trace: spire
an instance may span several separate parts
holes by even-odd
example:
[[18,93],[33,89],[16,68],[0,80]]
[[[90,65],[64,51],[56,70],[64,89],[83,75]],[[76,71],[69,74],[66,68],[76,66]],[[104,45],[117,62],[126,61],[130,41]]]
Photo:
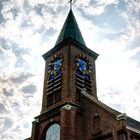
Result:
[[60,33],[56,42],[55,46],[56,46],[60,43],[61,43],[66,40],[68,39],[72,39],[72,40],[77,42],[78,43],[79,43],[84,46],[86,46],[83,38],[77,23],[73,13],[72,10],[71,8],[67,17]]

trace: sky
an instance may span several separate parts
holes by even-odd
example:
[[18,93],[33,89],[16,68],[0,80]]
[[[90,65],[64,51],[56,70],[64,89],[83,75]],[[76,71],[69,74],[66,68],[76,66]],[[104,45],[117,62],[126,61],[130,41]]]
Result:
[[[41,110],[41,104],[43,89],[43,84],[45,64],[42,55],[54,47],[57,38],[69,11],[69,5],[67,0],[0,0],[0,140],[23,140],[31,135],[32,122],[34,117],[39,115]],[[87,46],[100,55],[96,61],[96,71],[98,98],[107,105],[139,121],[140,121],[140,0],[76,0],[73,3],[73,11]]]

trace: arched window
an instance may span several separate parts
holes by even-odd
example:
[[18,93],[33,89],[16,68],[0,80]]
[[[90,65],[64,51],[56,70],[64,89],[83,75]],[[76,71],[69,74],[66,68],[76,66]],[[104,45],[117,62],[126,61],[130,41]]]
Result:
[[102,131],[101,130],[100,128],[101,124],[101,120],[100,116],[96,114],[94,117],[93,122],[93,126],[95,133],[98,132]]
[[60,140],[60,125],[55,123],[56,124],[53,124],[47,129],[46,134],[45,140]]

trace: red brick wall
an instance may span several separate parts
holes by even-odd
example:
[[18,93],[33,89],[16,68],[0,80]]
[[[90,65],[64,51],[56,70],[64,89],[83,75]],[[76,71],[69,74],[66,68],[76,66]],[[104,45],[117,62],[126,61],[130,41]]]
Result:
[[[42,109],[41,114],[39,117],[40,119],[38,124],[33,124],[32,136],[31,140],[44,140],[47,129],[52,123],[59,123],[61,127],[61,140],[91,140],[95,139],[106,140],[119,140],[120,136],[118,138],[117,135],[117,129],[120,127],[118,122],[116,122],[116,118],[109,112],[104,109],[100,106],[83,96],[81,97],[80,101],[77,101],[76,96],[76,67],[75,60],[77,55],[81,54],[89,60],[92,65],[91,82],[92,80],[92,96],[96,97],[97,99],[96,82],[95,62],[94,57],[93,57],[88,53],[75,45],[70,43],[67,44],[60,47],[62,48],[51,54],[48,55],[51,55],[47,58],[46,63],[45,73],[44,80],[44,87],[42,103]],[[51,58],[58,54],[63,54],[62,74],[63,72],[62,83],[61,101],[57,102],[57,103],[50,106],[47,106],[47,86],[46,82],[48,81],[49,74],[48,76],[48,64],[51,60]],[[71,103],[73,107],[69,110],[66,109],[61,107],[57,109],[58,114],[56,114],[52,111],[52,117],[50,113],[47,117],[47,115],[42,115],[44,114],[60,106],[67,104],[67,103]],[[95,118],[98,114],[99,119],[95,120]]]
[[[90,62],[92,65],[91,82],[92,80],[92,95],[95,97],[97,97],[96,90],[96,81],[95,62],[94,58],[87,53],[83,51],[82,51],[76,46],[72,44],[68,44],[63,46],[59,50],[51,55],[50,56],[46,61],[45,73],[44,80],[44,88],[42,102],[42,111],[40,112],[44,113],[46,111],[59,105],[66,102],[76,102],[76,93],[75,80],[76,66],[75,61],[77,55],[82,54],[87,57],[87,58]],[[62,73],[63,73],[62,82],[62,98],[61,102],[58,103],[46,108],[47,102],[47,98],[46,94],[47,88],[47,83],[49,75],[48,72],[48,64],[55,55],[57,55],[58,54],[62,54],[63,56]]]
[[[113,130],[117,129],[117,124],[116,119],[112,117],[112,115],[108,112],[107,112],[101,107],[95,103],[91,101],[85,97],[83,96],[80,103],[83,108],[84,111],[83,112],[84,129],[84,140],[92,139],[94,134],[96,136],[100,135],[99,136],[103,134],[108,134],[109,136],[107,137],[110,137],[105,139],[111,139],[111,138],[113,134]],[[100,126],[98,126],[100,129],[100,131],[95,130],[94,123],[94,117],[98,115],[100,118]]]

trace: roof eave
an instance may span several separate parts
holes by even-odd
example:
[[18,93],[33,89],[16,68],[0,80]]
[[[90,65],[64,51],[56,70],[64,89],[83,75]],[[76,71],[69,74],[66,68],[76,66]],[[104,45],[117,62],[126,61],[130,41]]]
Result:
[[56,51],[60,50],[62,48],[59,46],[63,46],[68,43],[68,44],[72,43],[76,45],[77,47],[78,45],[78,48],[86,52],[94,58],[95,61],[98,57],[100,55],[98,54],[87,47],[82,44],[81,44],[75,40],[71,39],[73,38],[68,38],[64,40],[54,47],[49,51],[43,55],[44,60],[46,60],[50,55]]

